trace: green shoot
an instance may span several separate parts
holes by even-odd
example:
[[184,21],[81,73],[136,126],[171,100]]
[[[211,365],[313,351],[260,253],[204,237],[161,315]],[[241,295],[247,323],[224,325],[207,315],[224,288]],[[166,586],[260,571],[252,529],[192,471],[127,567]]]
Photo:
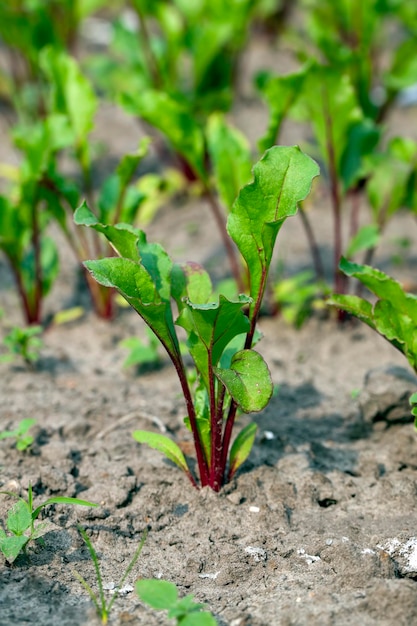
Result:
[[8,438],[16,438],[16,449],[20,451],[24,451],[31,446],[34,440],[33,436],[28,434],[28,432],[36,422],[36,420],[32,418],[27,418],[22,420],[19,424],[16,429],[10,431],[6,431],[0,432],[0,440]]
[[164,580],[152,579],[143,579],[136,582],[136,591],[140,599],[154,609],[168,611],[167,617],[170,619],[175,619],[178,626],[216,626],[217,622],[211,613],[202,610],[204,605],[194,602],[192,594],[179,599],[177,587],[172,583]]
[[33,494],[32,485],[29,483],[28,496],[27,500],[20,497],[15,493],[6,491],[0,491],[1,494],[8,495],[17,499],[17,501],[8,512],[6,523],[6,527],[10,534],[8,534],[2,529],[0,529],[0,549],[8,563],[13,563],[21,551],[26,552],[29,543],[32,541],[41,537],[49,531],[48,523],[34,524],[43,508],[53,504],[65,504],[95,507],[99,505],[81,499],[59,496],[50,498],[34,509],[33,502]]
[[126,569],[109,602],[107,602],[105,596],[102,576],[97,553],[91,541],[86,532],[82,527],[78,526],[78,530],[87,546],[93,562],[98,586],[98,595],[92,588],[82,575],[74,569],[73,573],[88,594],[94,605],[103,625],[106,625],[112,608],[115,601],[128,576],[137,562],[146,539],[147,533],[144,532],[140,543]]

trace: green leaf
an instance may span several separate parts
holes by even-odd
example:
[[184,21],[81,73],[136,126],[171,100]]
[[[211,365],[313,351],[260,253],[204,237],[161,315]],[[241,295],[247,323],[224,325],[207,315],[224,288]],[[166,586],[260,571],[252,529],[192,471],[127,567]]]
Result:
[[75,59],[53,47],[46,47],[40,55],[40,62],[43,69],[52,84],[52,105],[54,113],[62,113],[67,115],[77,138],[78,142],[85,141],[89,133],[93,129],[94,118],[98,103],[92,87],[88,80],[83,76]]
[[379,270],[366,265],[361,265],[350,262],[343,258],[340,260],[340,268],[346,275],[355,277],[361,281],[365,286],[379,298],[387,300],[393,303],[400,310],[401,310],[412,318],[414,322],[417,322],[417,299],[413,296],[404,292],[399,282]]
[[151,90],[145,90],[134,99],[126,94],[121,97],[121,104],[129,113],[139,116],[164,134],[177,152],[183,156],[199,177],[206,179],[204,160],[204,138],[202,130],[195,121],[190,109],[185,103],[175,99],[167,93]]
[[140,443],[144,443],[152,448],[157,450],[163,454],[187,474],[189,474],[189,470],[184,456],[178,445],[171,439],[163,435],[156,433],[152,433],[147,431],[137,430],[132,435],[134,439]]
[[136,592],[141,600],[150,606],[155,609],[163,609],[168,610],[177,604],[178,596],[178,592],[175,584],[164,580],[150,579],[143,579],[136,582]]
[[364,119],[357,122],[350,127],[347,144],[341,157],[341,175],[344,185],[346,191],[354,186],[358,181],[362,174],[363,161],[366,156],[372,154],[380,139],[381,133],[381,129],[372,121],[368,119]]
[[378,226],[370,224],[362,227],[350,241],[346,252],[346,256],[349,257],[353,256],[359,252],[375,247],[378,245],[380,238],[380,232]]
[[371,155],[365,161],[363,172],[369,178],[366,188],[368,198],[372,207],[375,221],[383,225],[397,210],[403,206],[406,200],[407,184],[412,171],[415,160],[415,145],[413,154],[408,153],[412,146],[396,138],[390,142],[384,152]]
[[36,520],[40,513],[43,508],[49,505],[56,504],[62,504],[77,505],[91,507],[95,507],[100,506],[96,503],[92,503],[92,502],[77,498],[60,496],[56,496],[48,499],[32,511],[32,520]]
[[23,548],[28,543],[30,539],[24,535],[18,536],[7,537],[4,532],[0,530],[0,550],[3,554],[6,559],[9,563],[13,563]]
[[230,369],[214,368],[214,372],[217,377],[225,386],[235,402],[245,413],[261,411],[268,403],[273,393],[273,385],[268,367],[263,358],[260,354],[253,350],[241,350],[234,355]]
[[32,520],[31,512],[27,502],[21,499],[13,505],[8,514],[7,521],[7,528],[15,535],[20,536],[31,526]]
[[250,276],[250,293],[255,303],[263,292],[277,234],[285,220],[297,212],[297,203],[304,199],[310,191],[313,178],[319,174],[319,169],[316,163],[302,152],[298,147],[277,147],[270,148],[254,167],[254,182],[244,187],[241,191],[228,217],[227,228],[229,234],[235,242],[247,264]]
[[120,224],[114,226],[110,225],[104,225],[100,223],[85,201],[77,208],[74,214],[74,221],[76,225],[87,226],[103,234],[114,248],[119,255],[135,261],[139,261],[139,255],[137,243],[141,235],[140,231],[128,225]]
[[221,200],[229,212],[241,188],[251,180],[251,167],[252,163],[249,143],[244,135],[239,131],[226,123],[223,115],[219,113],[214,113],[209,118],[206,131],[207,137],[208,149],[213,167],[216,184]]
[[339,68],[317,64],[311,66],[303,85],[303,92],[297,102],[297,107],[293,110],[295,118],[312,124],[322,157],[326,164],[328,171],[330,166],[329,159],[333,159],[338,174],[341,175],[342,167],[342,158],[347,148],[351,128],[362,120],[363,115],[358,104],[355,92],[350,76]]
[[249,321],[242,311],[243,306],[248,304],[252,301],[247,296],[241,295],[237,301],[230,301],[221,294],[217,303],[196,304],[185,298],[185,307],[175,323],[185,328],[188,334],[187,344],[197,368],[208,390],[209,384],[209,374],[210,366],[217,364],[224,350],[231,340],[237,335],[248,332],[250,326]]
[[250,423],[241,431],[235,439],[232,445],[229,456],[230,466],[230,476],[233,476],[237,470],[244,462],[248,457],[253,446],[255,439],[257,429],[257,425],[254,423]]
[[115,288],[139,314],[157,336],[172,358],[178,358],[180,351],[179,344],[173,321],[171,306],[169,301],[162,300],[158,290],[158,286],[165,292],[163,281],[156,285],[153,281],[151,276],[144,266],[126,258],[109,258],[84,262],[87,268],[98,282],[105,286]]
[[380,271],[368,266],[364,266],[352,263],[342,258],[339,266],[347,275],[356,277],[371,291],[379,298],[374,306],[367,302],[360,299],[352,300],[354,296],[333,296],[329,302],[345,310],[351,307],[350,311],[368,324],[388,340],[395,347],[405,355],[416,372],[417,370],[417,296],[405,292],[397,281]]

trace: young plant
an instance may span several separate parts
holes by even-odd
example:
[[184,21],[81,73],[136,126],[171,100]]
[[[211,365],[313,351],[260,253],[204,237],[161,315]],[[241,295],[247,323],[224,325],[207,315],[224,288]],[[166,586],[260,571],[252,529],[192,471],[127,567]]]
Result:
[[114,603],[118,596],[128,576],[132,570],[138,559],[146,539],[146,531],[143,535],[140,543],[126,569],[110,600],[106,602],[104,591],[103,581],[97,553],[91,541],[86,532],[82,527],[78,526],[78,529],[83,539],[86,544],[92,559],[94,565],[99,591],[98,596],[93,590],[89,584],[81,574],[74,570],[73,573],[87,592],[91,599],[96,609],[98,615],[103,625],[107,624],[110,613]]
[[41,349],[43,345],[42,339],[39,337],[43,330],[41,326],[30,326],[25,328],[15,327],[7,334],[3,341],[4,345],[9,351],[5,354],[0,356],[0,362],[13,361],[18,355],[23,359],[27,366],[32,367],[38,361]]
[[161,362],[161,358],[158,350],[159,346],[159,341],[153,332],[147,327],[146,328],[148,341],[145,343],[138,337],[130,337],[125,339],[120,342],[121,346],[129,350],[129,354],[122,365],[125,367],[130,367],[134,366],[137,368],[157,368]]
[[36,420],[32,418],[27,418],[22,420],[19,424],[16,429],[10,431],[6,431],[0,432],[0,440],[8,438],[16,438],[16,449],[20,451],[24,451],[31,446],[34,440],[33,436],[28,434],[28,432],[36,422]]
[[[405,292],[398,282],[384,273],[370,266],[356,264],[342,259],[340,265],[341,270],[347,275],[356,278],[377,297],[376,302],[372,303],[363,298],[353,295],[334,294],[328,299],[328,304],[356,316],[386,339],[404,355],[417,374],[417,298],[415,294]],[[417,393],[414,393],[409,400],[412,405],[417,405]],[[417,427],[417,406],[413,406],[412,413],[416,418]]]
[[18,500],[14,506],[9,510],[6,522],[7,531],[12,534],[8,535],[3,529],[0,529],[0,550],[9,563],[13,563],[22,550],[26,554],[28,544],[32,541],[41,537],[50,530],[48,523],[35,524],[36,520],[44,507],[54,504],[67,504],[94,507],[99,505],[87,501],[76,498],[64,497],[57,496],[48,499],[36,508],[33,505],[33,493],[31,484],[29,484],[28,495],[27,501],[14,493],[6,491],[0,491],[0,493],[16,498]]
[[204,608],[204,604],[195,603],[191,594],[179,599],[177,587],[172,583],[164,580],[152,579],[143,579],[136,582],[136,591],[140,599],[149,606],[155,609],[168,611],[167,615],[168,619],[175,619],[177,626],[216,626],[217,622],[211,613],[201,610]]
[[[161,342],[176,370],[184,397],[187,413],[185,423],[192,432],[196,454],[200,484],[218,491],[224,482],[231,478],[247,457],[254,441],[256,426],[250,423],[238,435],[229,451],[233,428],[238,411],[247,413],[260,411],[269,403],[273,390],[270,374],[263,357],[253,349],[256,338],[256,325],[267,283],[268,274],[277,235],[286,219],[297,212],[297,205],[310,191],[312,180],[319,172],[317,164],[296,147],[275,147],[267,151],[254,168],[254,181],[241,189],[229,215],[227,226],[229,235],[238,248],[247,265],[249,294],[230,299],[222,295],[213,298],[211,279],[202,267],[194,263],[175,264],[159,244],[148,243],[144,232],[122,224],[114,226],[100,224],[85,203],[75,212],[75,221],[103,233],[120,257],[87,261],[85,265],[95,279],[105,286],[116,289],[139,314]],[[164,435],[136,430],[135,439],[159,450],[186,472],[193,485],[198,485],[179,446]],[[175,325],[182,327],[187,336],[187,346],[197,372],[197,385],[191,390]]]

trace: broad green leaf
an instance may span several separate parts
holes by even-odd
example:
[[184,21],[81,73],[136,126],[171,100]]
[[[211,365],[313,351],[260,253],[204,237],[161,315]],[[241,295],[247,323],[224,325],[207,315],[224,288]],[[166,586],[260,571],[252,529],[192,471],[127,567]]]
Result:
[[107,238],[109,242],[119,255],[128,259],[135,261],[139,261],[139,255],[137,243],[142,234],[140,230],[134,229],[131,225],[118,224],[114,226],[110,225],[104,225],[98,222],[97,218],[84,201],[82,205],[75,210],[74,217],[74,221],[76,225],[84,226],[88,226],[101,233]]
[[168,610],[174,606],[178,599],[178,592],[176,586],[172,583],[164,580],[150,579],[143,579],[137,581],[135,586],[137,594],[141,600],[150,606],[155,609],[163,609]]
[[265,134],[260,140],[258,144],[259,150],[262,153],[276,143],[279,136],[280,129],[287,113],[292,105],[298,97],[302,89],[303,81],[306,79],[307,67],[296,73],[280,76],[268,76],[260,86],[260,90],[266,101],[269,108],[269,121],[267,130]]
[[166,436],[157,433],[147,432],[149,431],[135,430],[132,435],[135,440],[140,443],[145,444],[152,448],[157,450],[163,454],[187,474],[189,474],[189,470],[184,456],[178,445],[171,439]]
[[8,530],[14,534],[20,536],[31,526],[32,520],[31,512],[27,502],[21,499],[19,499],[13,506],[10,510],[7,517],[7,526]]
[[223,115],[219,113],[214,113],[209,118],[206,130],[208,149],[213,167],[216,184],[221,199],[225,207],[230,211],[240,189],[251,180],[251,167],[252,163],[249,144],[245,136],[239,131],[226,123]]
[[29,537],[23,536],[25,535],[7,537],[1,529],[0,532],[0,550],[3,554],[6,559],[9,563],[13,563],[24,547],[29,541]]
[[188,332],[188,339],[187,343],[197,368],[200,373],[207,388],[208,384],[210,366],[217,364],[224,350],[231,340],[237,335],[248,332],[250,326],[249,321],[242,311],[242,307],[250,303],[251,299],[243,295],[239,296],[238,301],[230,301],[221,294],[217,303],[196,304],[185,298],[185,306],[176,322]]
[[140,315],[164,345],[171,357],[178,356],[180,352],[179,345],[173,321],[170,302],[162,299],[157,287],[147,269],[142,265],[126,258],[108,258],[99,260],[86,261],[85,266],[99,283],[105,286],[115,288]]
[[260,411],[265,408],[273,394],[273,386],[269,370],[262,356],[254,350],[241,350],[234,355],[230,369],[214,368],[214,372],[217,377],[225,386],[235,402],[246,413]]
[[129,113],[139,116],[164,134],[170,142],[175,150],[185,158],[189,164],[201,178],[205,179],[204,152],[204,139],[202,130],[195,121],[189,108],[184,103],[174,99],[173,97],[166,93],[153,90],[148,90],[139,94],[135,99],[127,95],[121,96],[121,104]]
[[319,174],[318,165],[297,147],[276,147],[270,148],[254,167],[254,181],[242,189],[228,217],[227,228],[229,234],[235,242],[247,264],[250,276],[250,294],[255,302],[263,292],[277,234],[287,217],[296,214],[297,204],[309,194],[313,178]]
[[312,124],[322,157],[328,170],[330,166],[329,159],[333,159],[338,174],[341,175],[342,159],[347,147],[350,129],[360,121],[363,116],[359,106],[351,80],[347,73],[341,73],[340,69],[329,66],[322,66],[317,64],[311,66],[303,85],[303,92],[297,102],[297,106],[292,111],[295,117]]
[[254,423],[250,423],[238,434],[233,443],[231,448],[229,457],[230,465],[230,476],[233,476],[238,469],[248,457],[253,446],[255,439],[257,429],[257,425]]
[[378,245],[380,238],[380,234],[378,226],[370,224],[362,227],[351,240],[346,251],[346,256],[350,257],[361,251],[370,249]]
[[40,513],[43,508],[49,505],[56,504],[62,504],[77,505],[91,507],[95,507],[100,506],[96,503],[92,503],[92,502],[77,498],[60,496],[56,496],[48,499],[32,511],[32,519],[36,520]]

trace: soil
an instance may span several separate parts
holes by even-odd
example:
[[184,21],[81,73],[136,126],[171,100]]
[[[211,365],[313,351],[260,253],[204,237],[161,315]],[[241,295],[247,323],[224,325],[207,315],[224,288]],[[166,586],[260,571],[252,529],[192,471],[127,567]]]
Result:
[[[118,583],[146,528],[148,535],[141,556],[126,582],[131,585],[139,578],[157,577],[175,582],[181,595],[191,593],[212,611],[220,626],[407,625],[417,623],[417,528],[414,520],[417,501],[417,439],[407,400],[417,387],[417,380],[400,353],[362,324],[338,324],[317,314],[298,331],[279,318],[263,318],[260,324],[265,339],[258,346],[268,361],[277,392],[265,412],[240,419],[241,427],[253,419],[259,426],[254,450],[236,478],[219,493],[193,489],[186,476],[156,452],[134,442],[130,433],[137,428],[166,432],[186,449],[191,437],[182,422],[185,410],[173,369],[164,361],[159,369],[139,373],[122,369],[126,351],[119,345],[122,338],[144,334],[143,325],[134,312],[123,309],[111,324],[97,320],[90,311],[70,253],[63,244],[63,276],[46,302],[46,316],[68,306],[81,303],[87,307],[84,318],[63,326],[51,325],[45,334],[40,362],[33,372],[18,363],[0,365],[0,430],[15,427],[22,418],[36,417],[35,442],[26,453],[18,452],[9,439],[0,442],[0,489],[25,494],[32,483],[37,503],[56,495],[75,496],[99,503],[98,509],[57,505],[46,508],[44,517],[53,525],[50,532],[10,566],[2,562],[0,572],[0,625],[85,626],[100,624],[90,600],[73,573],[77,569],[96,590],[94,567],[76,525],[86,528],[99,555],[104,583]],[[196,200],[163,209],[149,229],[149,237],[163,242],[175,258],[201,261],[220,276],[228,269],[215,227],[207,208]],[[401,267],[391,264],[399,237],[417,238],[416,226],[405,213],[389,228],[375,264],[410,282],[415,274],[417,259],[410,254]],[[107,138],[115,155],[134,148],[139,134],[136,124],[108,105],[102,109],[96,136]],[[168,623],[166,616],[144,606],[132,590],[117,599],[109,622],[115,626],[127,624],[154,626]],[[279,252],[288,273],[310,266],[310,258],[299,219],[291,218],[280,233]],[[9,324],[22,322],[10,276],[2,258],[0,262],[0,295],[4,316],[1,331],[3,337]],[[266,123],[265,110],[244,94],[235,111],[235,120],[243,127]],[[323,253],[329,252],[331,225],[325,199],[316,192],[313,212]],[[0,499],[0,517],[4,520],[13,500],[4,495]]]

